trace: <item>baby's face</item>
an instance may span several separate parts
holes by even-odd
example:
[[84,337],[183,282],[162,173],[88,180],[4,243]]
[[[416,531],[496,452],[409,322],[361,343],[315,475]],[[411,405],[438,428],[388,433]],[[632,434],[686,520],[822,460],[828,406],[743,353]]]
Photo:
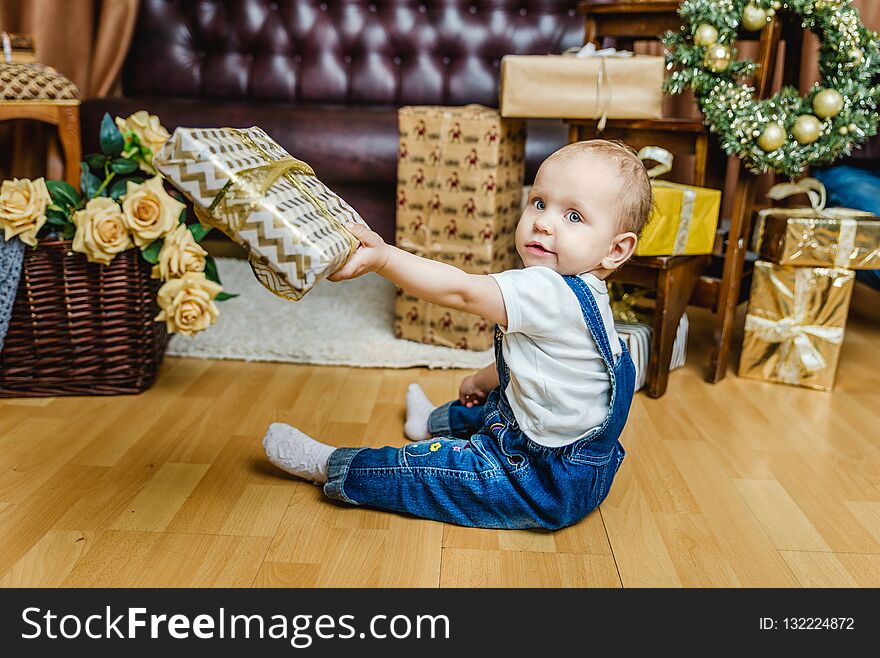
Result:
[[621,181],[616,168],[605,159],[590,153],[580,153],[546,160],[539,169],[525,209],[517,227],[515,238],[517,250],[526,266],[545,266],[564,275],[574,275],[609,268],[607,259],[612,253],[619,233],[615,213],[621,191]]

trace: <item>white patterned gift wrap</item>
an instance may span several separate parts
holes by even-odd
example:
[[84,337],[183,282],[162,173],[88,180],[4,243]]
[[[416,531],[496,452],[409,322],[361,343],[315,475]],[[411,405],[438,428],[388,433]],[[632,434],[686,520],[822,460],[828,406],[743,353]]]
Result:
[[[650,349],[653,330],[650,325],[641,323],[633,323],[615,322],[615,329],[628,348],[636,369],[636,379],[635,392],[644,387],[646,381],[647,367],[650,357]],[[689,323],[687,315],[683,313],[675,338],[669,371],[685,366],[686,352]]]
[[259,282],[278,296],[293,300],[299,299],[321,279],[341,268],[358,247],[358,242],[345,228],[346,224],[365,223],[358,213],[322,183],[309,165],[292,157],[260,128],[178,128],[154,158],[156,168],[192,201],[201,223],[217,228],[249,251],[251,266]]

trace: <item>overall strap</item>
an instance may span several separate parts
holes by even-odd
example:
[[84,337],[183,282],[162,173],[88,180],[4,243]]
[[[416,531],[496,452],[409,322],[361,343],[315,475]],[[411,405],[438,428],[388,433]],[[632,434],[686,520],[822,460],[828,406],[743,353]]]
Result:
[[609,370],[614,370],[614,360],[602,315],[588,286],[579,276],[568,275],[563,277],[578,299],[586,324],[590,331]]

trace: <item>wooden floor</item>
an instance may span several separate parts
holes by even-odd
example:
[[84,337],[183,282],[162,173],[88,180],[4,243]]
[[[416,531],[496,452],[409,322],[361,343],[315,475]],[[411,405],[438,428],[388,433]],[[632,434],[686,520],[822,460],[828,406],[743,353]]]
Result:
[[710,317],[693,310],[688,366],[672,375],[668,393],[657,401],[638,393],[623,440],[629,454],[604,505],[578,525],[558,532],[474,530],[338,504],[324,498],[319,488],[284,477],[262,458],[260,436],[271,421],[286,421],[333,445],[402,444],[404,390],[410,381],[419,381],[437,404],[454,396],[463,371],[377,370],[166,359],[155,387],[138,397],[0,400],[0,583],[4,586],[494,586],[715,587],[880,586],[880,295],[857,285],[836,387],[832,394],[741,379],[732,374],[715,386],[702,382]]

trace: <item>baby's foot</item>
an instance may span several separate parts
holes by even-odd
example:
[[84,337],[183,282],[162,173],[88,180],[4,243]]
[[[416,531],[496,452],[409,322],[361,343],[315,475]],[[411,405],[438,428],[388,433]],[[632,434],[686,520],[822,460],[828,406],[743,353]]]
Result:
[[286,472],[320,485],[326,482],[328,469],[328,459],[335,448],[317,441],[295,428],[283,423],[271,423],[263,440],[263,446],[268,457],[271,462]]
[[429,400],[421,387],[417,384],[411,384],[408,388],[406,399],[407,412],[404,430],[406,435],[410,440],[417,441],[428,439],[431,436],[428,430],[428,418],[435,407]]

